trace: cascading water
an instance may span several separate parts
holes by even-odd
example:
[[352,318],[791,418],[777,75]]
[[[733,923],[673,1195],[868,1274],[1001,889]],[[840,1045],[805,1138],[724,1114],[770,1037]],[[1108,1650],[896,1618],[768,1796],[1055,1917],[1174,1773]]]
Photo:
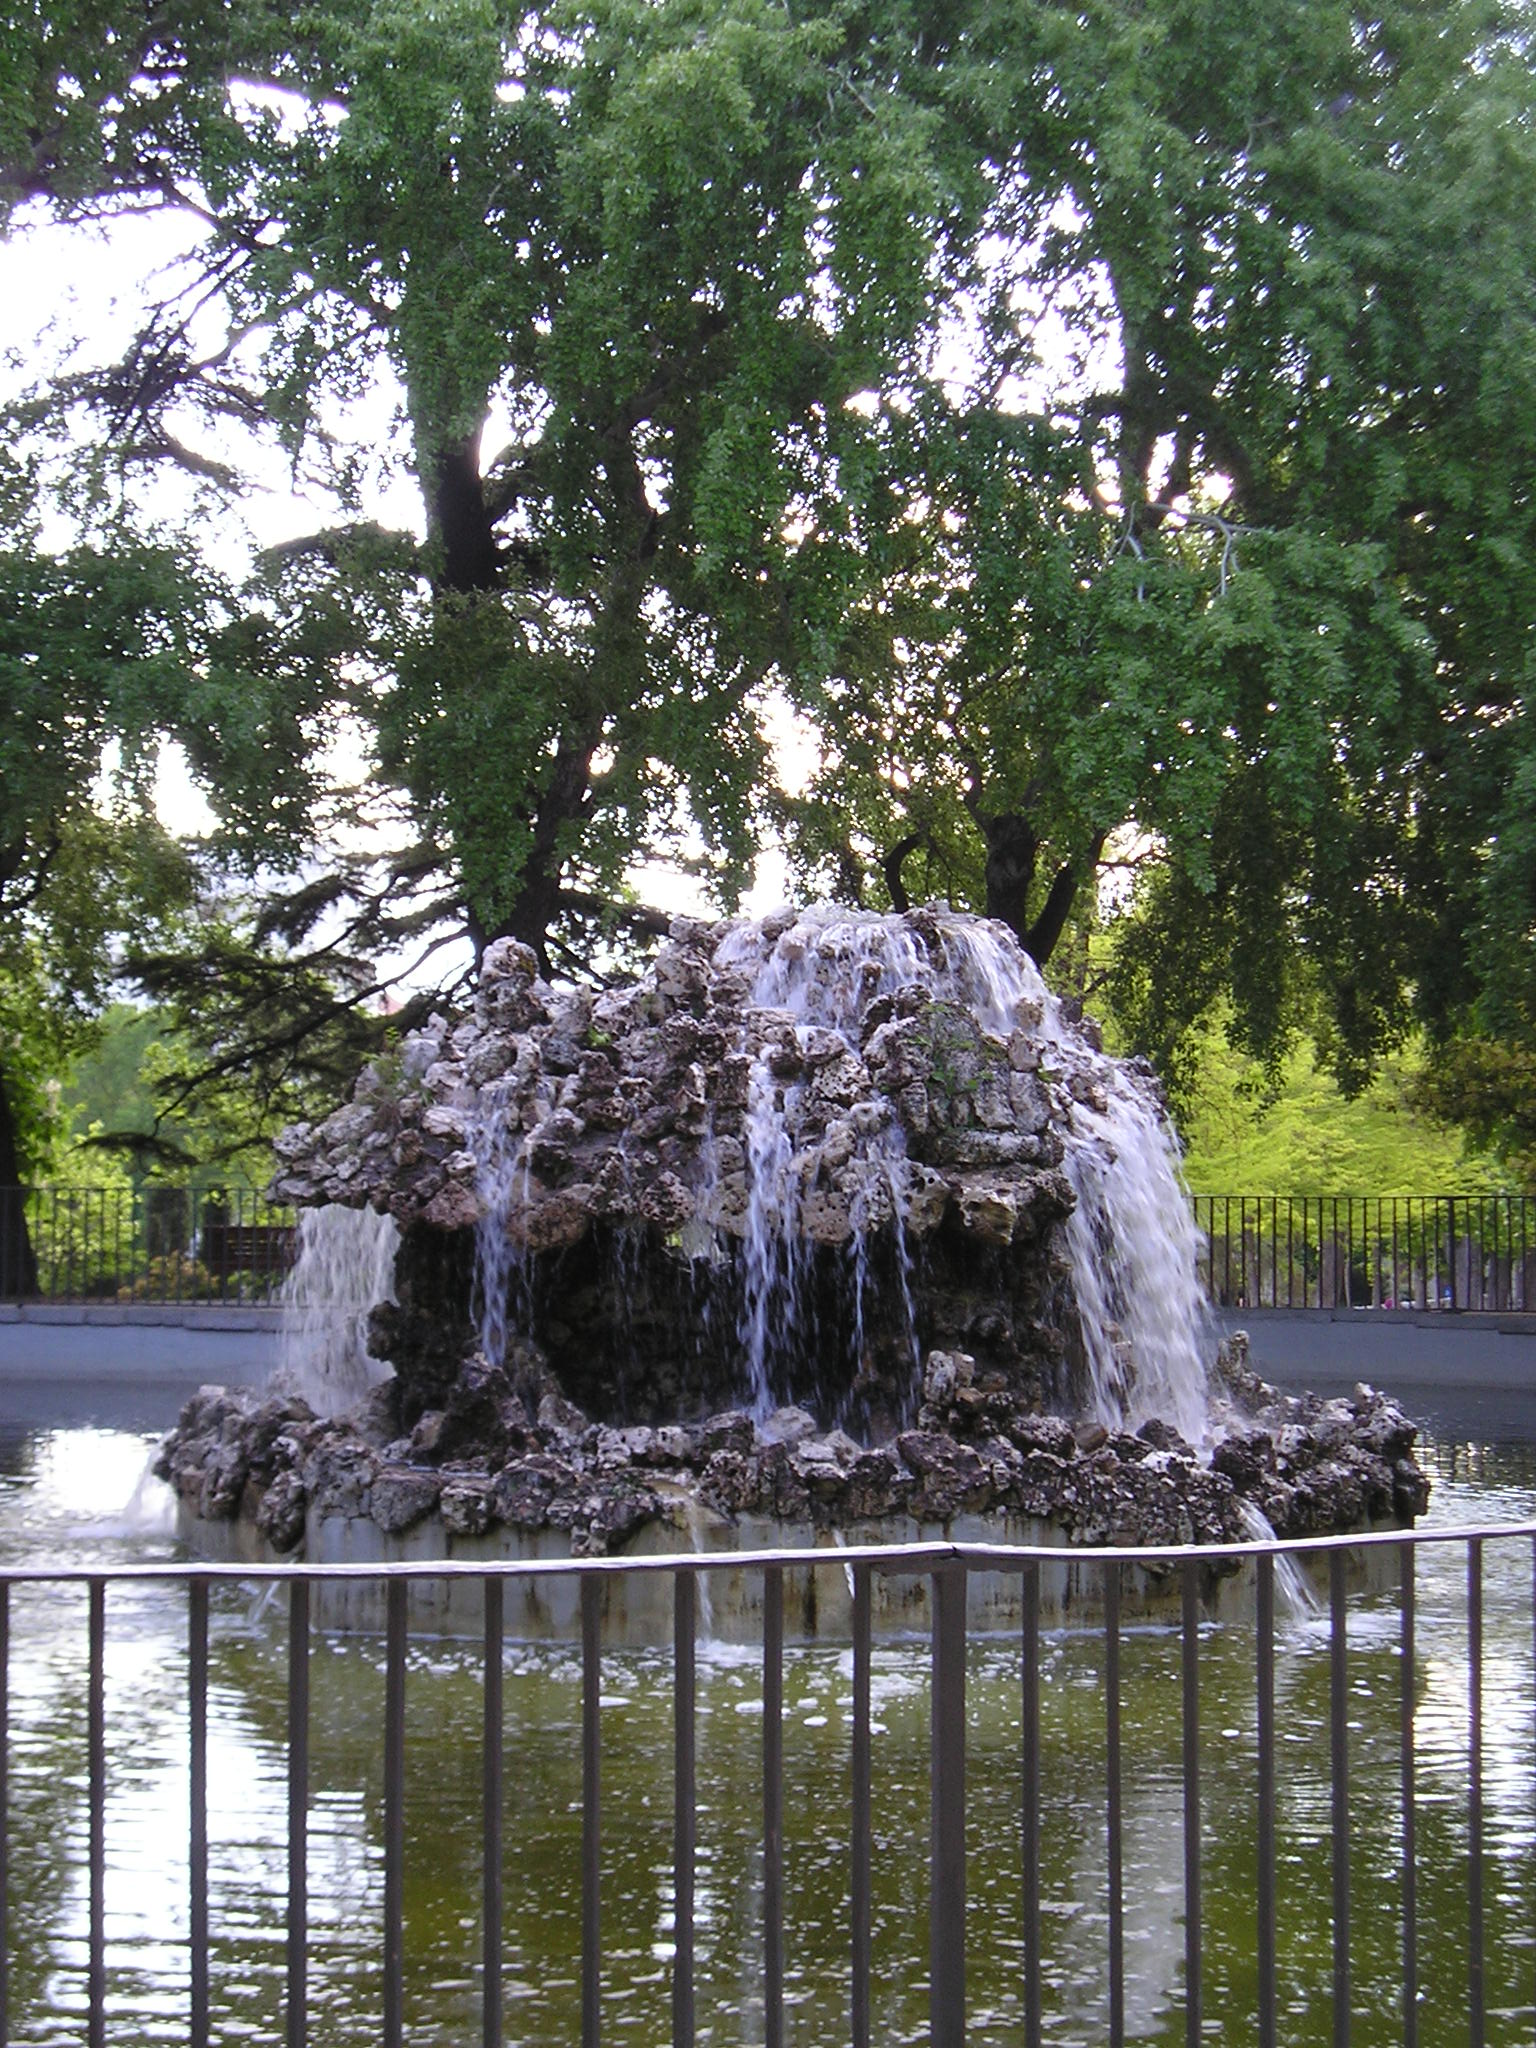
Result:
[[[808,911],[771,943],[755,925],[738,928],[719,951],[722,962],[754,967],[753,1002],[790,1013],[802,1041],[813,1027],[833,1031],[856,1052],[862,1015],[876,998],[911,988],[964,1007],[984,1029],[1005,1039],[1022,1024],[1039,1035],[1063,1063],[1064,1162],[1077,1202],[1066,1231],[1087,1365],[1091,1413],[1110,1427],[1134,1426],[1157,1415],[1198,1444],[1207,1429],[1206,1366],[1215,1344],[1197,1271],[1198,1235],[1180,1177],[1177,1148],[1148,1077],[1098,1052],[1069,1026],[1035,965],[1001,926],[940,911],[932,914],[940,955],[920,945],[905,919],[826,909]],[[793,1268],[774,1239],[783,1229],[783,1202],[777,1198],[753,1206],[747,1256],[753,1272],[777,1279],[778,1315],[791,1330],[797,1318]],[[904,1158],[897,1126],[890,1132],[889,1169],[902,1286],[911,1315],[911,1272],[901,1225]],[[771,1162],[776,1189],[784,1179],[782,1121],[754,1138],[754,1156]],[[772,1321],[762,1297],[773,1286],[759,1287],[754,1319]],[[867,1245],[861,1228],[852,1247],[861,1274]]]
[[[1273,1559],[1274,1581],[1282,1612],[1292,1621],[1303,1622],[1317,1620],[1323,1611],[1318,1595],[1292,1553],[1277,1549]],[[1234,1505],[1245,1532],[1251,1538],[1268,1543],[1278,1543],[1277,1533],[1266,1515],[1249,1499],[1238,1497]]]
[[742,1306],[738,1330],[751,1409],[759,1420],[774,1408],[775,1354],[794,1336],[797,1323],[799,1240],[794,1224],[798,1206],[794,1148],[785,1122],[784,1105],[767,1060],[755,1061],[750,1078],[744,1133],[748,1168],[749,1199],[743,1243]]
[[[904,917],[821,908],[713,933],[705,973],[740,988],[724,1047],[742,1073],[730,1139],[716,1146],[712,1095],[726,1062],[688,1069],[700,1118],[689,1138],[652,1138],[620,1117],[606,1184],[610,1263],[658,1214],[643,1199],[667,1145],[684,1217],[659,1223],[694,1269],[693,1295],[707,1303],[716,1277],[733,1286],[740,1394],[759,1420],[809,1374],[848,1388],[863,1370],[871,1306],[880,1295],[887,1418],[906,1420],[915,1404],[922,1348],[910,1223],[913,1186],[938,1177],[909,1158],[906,1113],[863,1064],[884,1019],[928,1020],[923,1028],[957,1032],[957,1059],[971,1061],[970,1081],[941,1081],[946,1046],[931,1044],[933,1085],[952,1097],[992,1063],[991,1087],[1002,1087],[1013,1048],[1049,1120],[1075,1203],[1064,1229],[1085,1373],[1077,1404],[1109,1427],[1134,1427],[1156,1415],[1198,1444],[1207,1433],[1206,1362],[1215,1348],[1197,1277],[1197,1237],[1179,1176],[1177,1150],[1149,1075],[1104,1055],[1070,1019],[1006,928],[935,907]],[[541,1132],[570,1113],[569,1052],[552,1072],[525,1043],[513,1071],[481,1087],[466,1141],[477,1162],[476,1317],[486,1358],[500,1363],[511,1327],[533,1334],[534,1262],[523,1246]],[[992,1121],[978,1108],[972,1147],[1019,1142],[1013,1111]],[[664,1040],[671,1011],[662,1003],[660,1030],[643,1010],[615,1028]],[[829,1310],[826,1246],[840,1248],[842,1304]],[[912,1360],[909,1389],[890,1386],[901,1351]],[[728,1155],[738,1192],[728,1218],[722,1214]],[[823,1078],[841,1067],[859,1078],[841,1092]],[[682,1100],[655,1129],[673,1132]]]
[[391,1294],[399,1233],[389,1215],[332,1204],[300,1212],[298,1227],[298,1258],[281,1291],[282,1322],[279,1341],[278,1381],[307,1400],[319,1415],[342,1414],[389,1373],[366,1351],[370,1310]]
[[[1374,1396],[1312,1412],[1225,1360],[1215,1417],[1206,1417],[1207,1333],[1177,1155],[1150,1071],[1105,1058],[1094,1029],[1056,1001],[1005,928],[929,906],[892,917],[822,910],[715,927],[679,920],[644,978],[594,994],[549,987],[530,949],[505,940],[487,948],[472,1015],[431,1021],[402,1045],[406,1091],[365,1076],[351,1105],[279,1139],[278,1194],[304,1208],[324,1198],[357,1206],[311,1219],[299,1301],[339,1228],[330,1277],[308,1294],[348,1330],[351,1367],[317,1361],[297,1374],[334,1410],[367,1374],[360,1327],[372,1301],[371,1333],[395,1370],[396,1389],[354,1424],[371,1453],[379,1427],[410,1435],[411,1463],[473,1463],[440,1497],[443,1528],[561,1529],[593,1553],[625,1543],[680,1490],[718,1515],[826,1529],[993,1514],[1061,1528],[1077,1543],[1233,1541],[1240,1493],[1288,1533],[1420,1512],[1424,1494],[1407,1417]],[[200,1401],[162,1460],[185,1499],[222,1507],[239,1474],[224,1456],[231,1410]],[[279,1546],[296,1541],[330,1488],[331,1428],[261,1497],[258,1531]],[[430,1490],[393,1472],[366,1496],[384,1527]],[[391,1275],[389,1212],[402,1232]]]
[[510,1226],[521,1199],[525,1204],[529,1167],[525,1134],[508,1111],[508,1086],[489,1086],[481,1096],[478,1114],[468,1133],[469,1148],[476,1161],[480,1217],[476,1227],[475,1286],[474,1306],[484,1356],[491,1365],[502,1365],[512,1325],[526,1319],[526,1305],[517,1298],[525,1292],[524,1256]]

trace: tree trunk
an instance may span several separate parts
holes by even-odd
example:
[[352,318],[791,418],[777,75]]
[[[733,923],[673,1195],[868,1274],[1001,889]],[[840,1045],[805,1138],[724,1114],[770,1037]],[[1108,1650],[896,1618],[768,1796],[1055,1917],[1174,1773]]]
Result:
[[0,1068],[0,1299],[15,1300],[37,1296],[39,1290],[36,1257],[28,1229],[16,1121],[6,1087],[4,1072]]
[[1044,968],[1062,937],[1082,880],[1093,872],[1103,848],[1103,834],[1096,835],[1082,857],[1062,864],[1056,871],[1038,914],[1030,915],[1041,842],[1026,817],[1017,811],[977,819],[986,843],[985,883],[987,915],[1006,924],[1039,967]]
[[1023,812],[1013,811],[975,817],[986,845],[984,877],[986,915],[1005,923],[1027,949],[1030,926],[1029,901],[1035,876],[1039,845],[1038,837]]

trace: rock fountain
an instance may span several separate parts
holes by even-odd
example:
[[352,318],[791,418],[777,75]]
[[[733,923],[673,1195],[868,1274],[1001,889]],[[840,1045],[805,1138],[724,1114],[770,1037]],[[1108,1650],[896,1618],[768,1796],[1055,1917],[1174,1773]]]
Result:
[[1402,1411],[1363,1387],[1351,1402],[1287,1398],[1248,1373],[1240,1343],[1218,1348],[1198,1285],[1196,1236],[1151,1070],[1111,1058],[1000,926],[933,906],[885,918],[827,908],[713,925],[680,920],[643,980],[600,992],[545,984],[527,947],[504,940],[487,949],[472,1015],[432,1022],[362,1076],[350,1105],[282,1137],[274,1195],[326,1220],[307,1229],[332,1263],[347,1242],[377,1280],[332,1279],[336,1297],[376,1290],[363,1366],[351,1314],[311,1319],[285,1388],[260,1399],[205,1389],[161,1453],[196,1538],[315,1558],[486,1553],[526,1556],[946,1534],[1094,1544],[1242,1540],[1259,1515],[1283,1535],[1413,1519],[1428,1495]]

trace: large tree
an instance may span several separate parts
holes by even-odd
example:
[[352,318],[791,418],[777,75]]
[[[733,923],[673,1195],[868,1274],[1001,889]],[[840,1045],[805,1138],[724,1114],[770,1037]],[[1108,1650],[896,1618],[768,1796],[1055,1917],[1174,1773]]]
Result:
[[[246,624],[188,542],[124,520],[88,488],[54,504],[43,463],[0,456],[0,1153],[0,1288],[28,1293],[36,1277],[20,1193],[54,1152],[60,1084],[124,976],[163,960],[167,980],[211,956],[233,919],[218,915],[209,880],[228,890],[242,866],[253,876],[275,858],[300,859],[315,791],[308,746],[295,741],[296,704],[272,678],[245,679],[230,663]],[[359,995],[356,965],[333,953],[321,964],[269,943],[259,965],[268,984],[309,995],[310,1019],[301,1066],[307,1079]],[[163,742],[195,752],[218,810],[216,833],[199,849],[173,839],[158,815],[155,792]],[[225,982],[224,1000],[253,1010],[254,989]],[[278,1084],[289,1080],[273,1052],[266,1073]],[[44,512],[65,537],[45,546]],[[298,1007],[291,998],[281,1006],[290,1025]],[[216,1039],[206,1066],[220,1066]]]
[[[310,11],[299,35],[286,7],[165,8],[102,33],[96,10],[22,38],[7,119],[12,200],[95,221],[148,208],[183,209],[205,229],[179,287],[152,308],[123,360],[54,388],[125,466],[177,465],[238,487],[220,440],[229,425],[269,436],[334,503],[334,523],[268,557],[240,653],[251,668],[313,671],[312,641],[368,726],[380,775],[408,800],[415,879],[438,880],[478,941],[511,932],[544,949],[566,920],[613,894],[635,852],[689,823],[700,828],[722,887],[748,876],[764,762],[761,693],[802,666],[806,624],[785,589],[796,509],[871,437],[850,397],[922,372],[942,308],[975,277],[976,235],[990,189],[954,32],[905,7],[607,4],[510,10],[476,1],[432,10],[355,3]],[[414,536],[354,522],[372,457],[415,478],[422,512]],[[336,422],[361,395],[378,449],[339,445]]]
[[[834,739],[822,777],[789,817],[806,869],[879,898],[938,890],[987,905],[1044,960],[1097,874],[1104,900],[1125,907],[1111,977],[1116,1006],[1165,1063],[1224,989],[1240,1044],[1271,1055],[1305,1016],[1350,1081],[1417,1016],[1441,1037],[1474,1016],[1510,1032],[1536,1025],[1531,688],[1536,592],[1536,256],[1526,219],[1536,171],[1530,38],[1495,8],[1391,8],[1368,19],[1325,6],[1100,6],[1072,19],[1032,10],[1038,112],[1024,114],[998,289],[971,334],[969,388],[890,416],[887,502],[871,501],[868,544],[887,567],[837,652],[821,713]],[[1085,358],[1064,377],[1038,360],[1039,336],[1057,308]],[[1137,889],[1103,890],[1114,865],[1140,876]],[[1032,174],[1067,157],[1062,183]]]
[[[1273,1048],[1307,993],[1350,1071],[1419,1012],[1442,1031],[1532,970],[1518,837],[1529,764],[1536,364],[1533,330],[1531,58],[1519,8],[1396,1],[1365,16],[1314,0],[1120,0],[861,6],[854,0],[594,0],[544,6],[327,4],[306,11],[181,0],[135,13],[108,2],[16,21],[0,78],[4,194],[16,222],[169,212],[196,224],[196,242],[120,359],[53,380],[27,418],[66,422],[131,515],[158,471],[236,497],[266,445],[330,505],[324,530],[271,551],[199,670],[214,701],[266,707],[244,746],[193,756],[261,800],[226,799],[247,830],[271,828],[263,750],[305,749],[328,722],[352,732],[399,827],[380,881],[358,895],[358,941],[461,921],[477,942],[513,932],[556,961],[585,954],[595,924],[655,922],[624,898],[634,857],[697,830],[711,886],[731,897],[775,808],[805,871],[874,902],[936,888],[1004,916],[1044,960],[1113,859],[1142,870],[1137,919],[1117,952],[1120,998],[1144,1040],[1165,1050],[1225,985],[1245,1044]],[[826,766],[809,789],[774,798],[765,711],[777,697],[812,723]],[[282,932],[291,945],[341,897],[308,870]],[[408,477],[421,509],[411,531],[384,531],[370,494]]]

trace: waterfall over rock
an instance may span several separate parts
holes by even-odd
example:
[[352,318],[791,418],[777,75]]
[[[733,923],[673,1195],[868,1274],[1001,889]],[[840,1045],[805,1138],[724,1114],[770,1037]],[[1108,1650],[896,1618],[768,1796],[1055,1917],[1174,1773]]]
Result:
[[929,1349],[958,1346],[1015,1395],[1122,1430],[1156,1415],[1196,1441],[1205,1427],[1207,1367],[1214,1350],[1196,1278],[1196,1237],[1178,1178],[1177,1154],[1149,1072],[1105,1056],[1091,1027],[1073,1022],[1004,927],[936,907],[889,917],[826,908],[713,926],[682,922],[641,982],[599,994],[543,984],[530,950],[508,940],[487,949],[473,1018],[420,1033],[403,1048],[404,1083],[365,1082],[347,1110],[285,1136],[277,1191],[290,1200],[367,1203],[394,1216],[404,1233],[393,1300],[376,1319],[375,1340],[421,1408],[440,1400],[468,1348],[499,1368],[518,1339],[538,1344],[566,1395],[600,1418],[648,1423],[740,1404],[760,1420],[788,1400],[868,1436],[911,1422]]
[[387,1370],[368,1354],[369,1319],[374,1306],[391,1292],[399,1232],[390,1215],[330,1204],[301,1212],[298,1224],[298,1257],[282,1288],[278,1373],[279,1384],[306,1401],[319,1415],[337,1415],[352,1407]]
[[505,940],[487,949],[472,1014],[412,1033],[325,1122],[284,1133],[274,1194],[304,1210],[284,1394],[199,1392],[160,1455],[196,1541],[221,1521],[272,1554],[387,1556],[478,1544],[501,1556],[586,1555],[661,1541],[745,1546],[963,1531],[1010,1543],[1229,1543],[1257,1527],[1294,1535],[1415,1517],[1428,1496],[1408,1417],[1369,1387],[1332,1402],[1283,1394],[1249,1372],[1239,1336],[1216,1348],[1198,1289],[1195,1233],[1153,1075],[1104,1055],[1096,1031],[1051,994],[1006,929],[937,906],[886,918],[828,908],[714,925],[680,921],[642,980],[600,992],[545,984],[527,947]]

